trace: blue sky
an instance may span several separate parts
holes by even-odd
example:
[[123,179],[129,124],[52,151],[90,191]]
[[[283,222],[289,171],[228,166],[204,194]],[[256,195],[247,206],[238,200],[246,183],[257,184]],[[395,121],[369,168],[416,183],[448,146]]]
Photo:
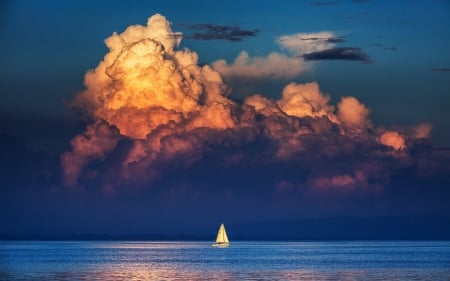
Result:
[[[0,203],[5,211],[0,214],[10,231],[70,231],[63,218],[69,217],[87,231],[123,231],[149,216],[156,224],[132,228],[138,232],[162,229],[172,220],[184,221],[179,216],[180,210],[194,216],[204,215],[210,223],[216,219],[207,211],[216,206],[235,208],[225,216],[234,222],[263,219],[263,215],[271,219],[347,215],[446,214],[448,210],[448,186],[450,134],[450,1],[353,1],[349,0],[271,1],[29,1],[2,1],[0,8],[0,148],[6,159],[0,175]],[[197,72],[210,64],[232,89],[219,107],[213,107],[201,100],[192,111],[171,114],[179,109],[152,103],[147,115],[157,114],[154,108],[163,108],[170,118],[142,135],[126,132],[136,124],[122,127],[101,110],[94,112],[74,98],[85,88],[100,97],[104,92],[92,90],[92,85],[83,85],[84,74],[89,70],[95,69],[109,51],[104,41],[115,32],[120,34],[130,25],[147,25],[147,19],[158,12],[171,22],[172,32],[183,32],[181,44],[176,50],[166,50],[162,60],[170,60],[176,52],[187,48],[199,55]],[[292,82],[289,90],[310,92],[312,101],[320,105],[305,116],[284,105],[296,102],[284,86]],[[80,165],[76,179],[84,191],[79,193],[63,184],[68,171],[63,159]],[[214,119],[216,113],[231,125],[218,124],[191,129],[198,116]],[[168,146],[153,158],[152,140],[162,127],[174,133],[155,142]],[[232,62],[244,51],[261,65],[237,65]],[[347,100],[359,119],[354,122],[345,111],[342,97],[355,97]],[[432,125],[431,136],[415,134],[416,126],[423,123]],[[132,178],[123,175],[123,168],[130,155],[143,156],[129,165]],[[77,151],[77,141],[92,148],[90,152]],[[31,223],[42,217],[51,218],[47,224]],[[180,144],[191,149],[170,154]],[[275,115],[256,109],[263,103]],[[128,42],[122,50],[130,50],[136,42]],[[94,146],[106,140],[110,148]],[[304,42],[311,42],[312,49],[304,50]],[[267,63],[272,52],[277,63]],[[143,81],[154,82],[153,77],[144,75]],[[272,134],[273,124],[282,134]],[[219,67],[218,60],[225,60],[226,64]],[[102,89],[112,89],[113,81]],[[144,40],[144,46],[155,44]],[[382,137],[397,139],[395,143]],[[287,46],[291,39],[295,47]],[[20,206],[27,206],[24,213]]]

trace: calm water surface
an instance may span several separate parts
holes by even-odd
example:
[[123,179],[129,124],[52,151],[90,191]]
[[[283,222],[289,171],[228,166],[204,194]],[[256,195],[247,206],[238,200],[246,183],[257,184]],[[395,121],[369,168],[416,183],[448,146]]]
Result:
[[78,242],[0,242],[0,280],[410,280],[450,280],[450,242],[329,242],[233,242],[229,248],[212,248],[210,242]]

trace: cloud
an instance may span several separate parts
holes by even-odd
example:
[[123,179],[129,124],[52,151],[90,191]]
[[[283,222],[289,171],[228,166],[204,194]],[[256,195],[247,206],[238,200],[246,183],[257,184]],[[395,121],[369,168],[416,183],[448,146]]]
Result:
[[[320,177],[310,180],[310,184],[317,187],[319,190],[327,192],[329,188],[336,189],[342,192],[348,192],[356,188],[358,184],[361,184],[360,180],[352,175],[345,174],[343,175],[338,175],[330,177]],[[363,180],[362,184],[366,184]]]
[[313,1],[309,2],[309,5],[314,6],[319,6],[317,7],[324,6],[330,6],[338,4],[338,1]]
[[336,43],[341,43],[346,41],[341,37],[337,36],[333,33],[328,31],[322,31],[324,32],[312,33],[300,33],[288,35],[284,35],[277,38],[276,41],[281,47],[287,50],[294,55],[300,56],[309,53],[311,53],[333,48]]
[[367,128],[372,126],[370,121],[368,117],[370,112],[367,108],[354,97],[342,97],[342,98],[338,105],[338,111],[337,115],[342,122],[350,127],[359,128]]
[[64,181],[67,186],[76,186],[77,182],[77,178],[81,171],[81,168],[91,161],[99,159],[104,159],[106,154],[113,150],[120,138],[118,130],[105,122],[99,121],[90,125],[89,125],[84,133],[79,135],[72,139],[71,144],[72,150],[61,155],[61,163],[64,173]]
[[224,40],[232,42],[237,42],[241,41],[246,38],[255,36],[259,33],[259,29],[247,30],[243,29],[237,26],[222,25],[206,24],[194,24],[190,25],[183,25],[192,30],[198,30],[198,31],[186,36],[185,39],[208,40]]
[[288,84],[283,90],[281,99],[277,101],[278,106],[288,115],[299,117],[321,117],[330,115],[334,112],[334,107],[328,104],[330,99],[330,97],[321,93],[319,89],[319,85],[314,82],[312,83],[300,84],[292,83]]
[[437,72],[450,72],[450,68],[446,68],[444,67],[442,68],[434,68],[430,71]]
[[402,150],[406,148],[406,142],[404,137],[397,132],[395,131],[387,131],[383,133],[382,133],[380,137],[380,142],[385,145],[391,147],[396,150]]
[[360,61],[364,63],[373,63],[369,56],[365,53],[359,48],[351,47],[339,47],[337,48],[327,49],[325,50],[304,54],[303,57],[306,60],[339,60],[356,61]]
[[[288,51],[289,55],[273,52],[265,57],[251,57],[246,51],[242,51],[236,58],[232,64],[223,59],[218,60],[212,63],[213,68],[221,74],[228,83],[249,79],[266,80],[285,80],[294,78],[312,67],[306,62],[309,60],[348,60],[361,61],[365,63],[371,63],[369,56],[364,53],[361,49],[348,47],[342,48],[334,48],[335,44],[345,42],[344,38],[327,31],[315,33],[300,33],[280,36],[276,38],[276,43],[284,49]],[[246,86],[241,83],[233,83],[240,87]]]
[[247,52],[242,51],[236,58],[232,64],[228,64],[224,59],[213,62],[212,66],[214,70],[219,72],[224,78],[233,78],[268,79],[290,79],[296,77],[302,72],[308,69],[310,67],[300,58],[290,57],[279,53],[273,52],[266,57],[251,57]]
[[[72,104],[92,120],[86,130],[73,138],[70,150],[61,155],[61,163],[65,184],[69,186],[99,185],[104,191],[136,186],[160,192],[172,192],[163,188],[176,185],[181,180],[197,182],[196,186],[209,186],[211,182],[221,183],[221,190],[214,190],[215,194],[246,194],[248,186],[264,182],[265,192],[274,192],[279,189],[307,190],[312,193],[328,190],[346,190],[346,193],[376,191],[388,183],[392,171],[414,167],[415,157],[427,146],[424,140],[432,127],[423,124],[403,131],[376,127],[369,118],[370,110],[355,97],[343,97],[337,106],[330,103],[331,97],[322,91],[318,83],[290,83],[285,86],[278,99],[271,99],[262,95],[251,95],[241,103],[229,99],[230,88],[223,82],[222,77],[251,78],[271,77],[284,78],[294,77],[306,68],[301,57],[291,58],[275,53],[267,57],[253,58],[244,52],[231,65],[222,60],[217,61],[211,66],[198,66],[198,55],[189,49],[177,49],[180,38],[174,35],[169,22],[161,15],[157,14],[149,18],[146,26],[130,26],[122,34],[115,33],[105,40],[109,51],[95,69],[87,72],[85,78],[86,89],[76,96]],[[289,184],[279,185],[281,181]]]
[[421,123],[412,128],[413,129],[413,133],[412,134],[414,137],[415,138],[419,139],[424,138],[429,138],[432,129],[432,125],[429,123]]
[[213,68],[221,74],[226,80],[260,79],[283,80],[295,78],[301,73],[309,69],[310,67],[301,56],[303,54],[332,48],[337,43],[344,42],[343,38],[337,36],[331,32],[321,32],[317,33],[300,33],[280,36],[276,40],[277,44],[288,51],[292,55],[287,55],[276,52],[273,52],[266,56],[251,57],[246,51],[242,51],[231,64],[222,59],[216,61],[212,63]]
[[[335,35],[333,32],[325,31],[324,32],[314,33],[300,33],[281,36],[276,39],[276,41],[280,46],[296,56],[302,57],[305,61],[324,60],[337,60],[360,61],[364,63],[372,63],[372,61],[368,55],[359,48],[353,47],[334,47],[339,43],[345,42],[345,38]],[[385,48],[390,50],[394,50],[394,48]]]
[[381,49],[389,51],[397,51],[397,48],[395,47],[391,47],[385,46],[379,43],[376,43],[372,45],[374,46]]

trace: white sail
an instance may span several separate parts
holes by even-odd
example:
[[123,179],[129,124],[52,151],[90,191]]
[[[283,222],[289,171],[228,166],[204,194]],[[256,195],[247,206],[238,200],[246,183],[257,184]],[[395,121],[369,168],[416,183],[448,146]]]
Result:
[[216,239],[216,244],[215,242],[214,246],[228,246],[229,244],[229,242],[225,228],[223,223],[222,223],[219,228],[218,233]]

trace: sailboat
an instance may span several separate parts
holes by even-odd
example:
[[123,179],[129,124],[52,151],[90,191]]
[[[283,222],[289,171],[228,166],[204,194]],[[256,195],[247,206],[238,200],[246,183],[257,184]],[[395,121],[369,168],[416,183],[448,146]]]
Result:
[[225,228],[223,223],[221,223],[221,224],[218,231],[216,241],[213,245],[213,246],[218,247],[227,247],[229,246],[229,242]]

